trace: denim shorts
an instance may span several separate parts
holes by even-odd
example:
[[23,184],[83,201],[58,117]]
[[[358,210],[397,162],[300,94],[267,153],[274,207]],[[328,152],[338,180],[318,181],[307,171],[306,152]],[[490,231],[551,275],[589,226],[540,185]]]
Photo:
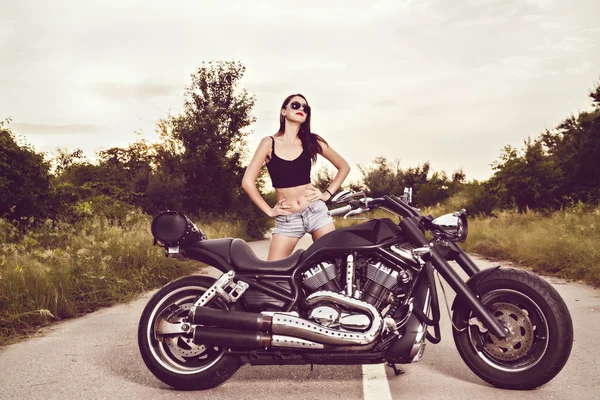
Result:
[[333,222],[333,218],[328,213],[328,209],[326,205],[321,199],[312,203],[306,208],[303,211],[289,215],[280,215],[275,218],[275,228],[272,233],[284,236],[300,238],[304,236],[306,232],[311,233]]

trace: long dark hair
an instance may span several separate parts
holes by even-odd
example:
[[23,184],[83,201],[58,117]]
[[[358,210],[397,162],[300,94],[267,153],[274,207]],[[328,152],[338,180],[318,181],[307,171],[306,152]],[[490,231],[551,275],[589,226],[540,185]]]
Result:
[[[305,122],[301,124],[298,134],[304,149],[308,151],[310,157],[313,163],[316,162],[317,154],[322,154],[322,148],[321,143],[328,144],[323,138],[316,134],[311,132],[310,124],[312,112],[307,114]],[[292,94],[285,99],[282,105],[281,109],[285,109],[293,97],[298,96],[304,99],[308,106],[308,102],[303,94]],[[283,134],[285,131],[285,118],[282,114],[280,109],[280,125],[278,134]]]

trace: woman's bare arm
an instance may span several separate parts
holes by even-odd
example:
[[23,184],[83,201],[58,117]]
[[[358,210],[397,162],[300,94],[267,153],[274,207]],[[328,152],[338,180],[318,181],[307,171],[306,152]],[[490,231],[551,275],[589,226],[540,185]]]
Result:
[[327,188],[328,191],[333,194],[339,189],[348,175],[350,171],[350,166],[343,157],[334,150],[327,144],[321,142],[322,150],[322,155],[328,160],[337,168],[337,172]]
[[264,162],[271,151],[271,144],[270,137],[264,137],[261,141],[252,159],[245,172],[242,182],[242,187],[251,199],[264,213],[270,217],[275,217],[279,215],[289,215],[291,214],[287,209],[292,208],[288,205],[282,205],[286,199],[278,200],[277,204],[272,208],[265,202],[256,185],[256,181]]
[[246,170],[242,180],[242,187],[254,203],[267,215],[271,217],[272,216],[272,208],[265,202],[256,185],[256,181],[261,169],[271,150],[271,141],[269,137],[265,137],[260,142]]
[[312,202],[320,199],[324,201],[329,200],[332,196],[341,186],[350,171],[350,167],[343,157],[325,143],[321,141],[322,153],[320,153],[337,168],[337,172],[333,179],[328,186],[325,193],[323,193],[317,188],[311,184],[306,187],[308,189],[306,194],[307,200]]

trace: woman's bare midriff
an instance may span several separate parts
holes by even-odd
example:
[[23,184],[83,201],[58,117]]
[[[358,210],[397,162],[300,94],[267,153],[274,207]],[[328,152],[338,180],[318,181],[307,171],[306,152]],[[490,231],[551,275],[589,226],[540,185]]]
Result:
[[310,205],[311,203],[306,195],[309,192],[307,188],[308,186],[313,187],[309,184],[299,186],[287,188],[281,188],[275,189],[277,196],[277,200],[280,201],[286,199],[282,204],[284,206],[290,206],[290,208],[285,208],[285,210],[294,213],[300,212]]

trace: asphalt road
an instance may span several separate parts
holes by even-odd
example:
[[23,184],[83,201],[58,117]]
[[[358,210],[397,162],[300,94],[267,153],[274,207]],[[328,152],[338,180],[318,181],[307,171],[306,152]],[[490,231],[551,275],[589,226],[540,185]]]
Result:
[[[405,373],[397,378],[390,369],[381,365],[369,366],[327,366],[315,365],[312,372],[309,366],[243,366],[229,381],[210,391],[183,392],[174,390],[160,382],[146,368],[137,349],[137,330],[138,320],[145,304],[154,292],[145,294],[135,301],[101,310],[80,318],[51,326],[48,334],[0,349],[0,399],[192,399],[248,399],[283,398],[287,400],[324,398],[329,400],[338,399],[484,399],[600,399],[600,377],[597,367],[600,356],[600,292],[592,287],[554,278],[546,278],[562,295],[572,314],[575,330],[575,340],[570,360],[558,376],[543,387],[533,391],[508,391],[491,387],[470,371],[463,362],[454,346],[447,311],[442,303],[441,344],[428,344],[422,362],[403,366]],[[268,241],[252,243],[256,253],[265,258]],[[481,269],[498,264],[476,259]],[[305,237],[299,246],[306,248],[311,240]],[[449,302],[454,296],[453,291],[446,285]]]

